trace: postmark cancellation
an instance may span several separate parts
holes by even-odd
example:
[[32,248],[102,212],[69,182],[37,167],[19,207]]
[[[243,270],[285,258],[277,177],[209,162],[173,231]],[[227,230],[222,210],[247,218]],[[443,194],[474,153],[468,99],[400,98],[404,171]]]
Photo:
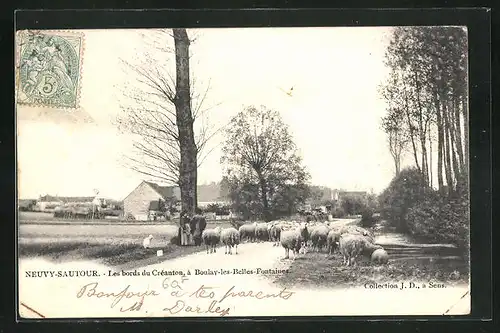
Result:
[[80,87],[84,37],[83,33],[58,31],[18,31],[16,38],[16,64],[17,68],[16,97],[19,104],[60,108],[78,108]]

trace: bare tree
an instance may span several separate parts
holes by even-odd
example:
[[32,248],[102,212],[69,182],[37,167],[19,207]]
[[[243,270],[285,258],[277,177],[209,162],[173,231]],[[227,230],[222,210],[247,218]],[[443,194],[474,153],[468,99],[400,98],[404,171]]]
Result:
[[207,150],[207,143],[217,132],[208,122],[207,112],[211,109],[204,106],[210,87],[209,82],[204,89],[200,89],[197,81],[191,78],[189,46],[191,42],[185,29],[175,29],[169,30],[162,29],[139,34],[143,43],[135,59],[122,59],[123,67],[128,79],[122,90],[121,113],[117,120],[118,127],[123,131],[132,135],[134,151],[126,157],[128,166],[133,170],[151,179],[164,183],[176,184],[180,187],[182,210],[188,214],[194,214],[197,206],[197,169],[212,150]]
[[401,159],[407,146],[409,141],[405,129],[404,125],[404,121],[402,117],[404,113],[399,110],[395,109],[390,109],[387,115],[382,118],[382,128],[387,135],[389,148],[392,157],[395,165],[395,176],[398,176],[401,170]]

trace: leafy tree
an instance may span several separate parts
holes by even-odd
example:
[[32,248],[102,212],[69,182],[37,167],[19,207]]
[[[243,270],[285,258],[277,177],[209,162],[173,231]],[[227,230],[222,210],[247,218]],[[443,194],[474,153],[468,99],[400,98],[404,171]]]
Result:
[[354,215],[361,214],[365,209],[368,205],[366,198],[362,197],[358,195],[350,195],[348,194],[342,197],[341,205],[345,213],[349,215]]
[[467,78],[467,31],[460,27],[398,27],[393,29],[392,39],[386,52],[385,62],[390,70],[388,79],[381,87],[381,94],[387,102],[388,108],[384,129],[390,140],[394,137],[394,123],[398,123],[401,131],[411,145],[416,168],[421,171],[428,183],[432,185],[432,145],[435,134],[437,138],[438,153],[437,162],[437,175],[439,189],[451,196],[457,191],[458,183],[464,173],[468,179],[468,164],[466,160],[469,154],[468,141]]
[[226,140],[222,149],[223,153],[222,162],[227,168],[227,179],[231,184],[231,198],[238,211],[248,214],[256,214],[267,220],[272,219],[273,215],[293,212],[299,203],[303,203],[309,195],[309,189],[307,185],[309,177],[303,166],[288,128],[277,111],[268,109],[263,106],[259,108],[252,106],[246,108],[232,119],[226,130]]
[[217,215],[229,215],[230,211],[230,207],[228,206],[216,203],[212,203],[208,205],[207,206],[205,210],[207,212],[214,213]]

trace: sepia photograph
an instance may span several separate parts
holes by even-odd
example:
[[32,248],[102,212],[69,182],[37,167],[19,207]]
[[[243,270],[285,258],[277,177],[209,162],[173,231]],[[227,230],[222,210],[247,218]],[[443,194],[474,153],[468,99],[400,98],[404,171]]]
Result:
[[92,29],[86,30],[18,30],[15,35],[18,262],[18,310],[20,318],[107,318],[458,315],[470,314],[470,227],[468,33],[465,26],[390,26],[380,27]]

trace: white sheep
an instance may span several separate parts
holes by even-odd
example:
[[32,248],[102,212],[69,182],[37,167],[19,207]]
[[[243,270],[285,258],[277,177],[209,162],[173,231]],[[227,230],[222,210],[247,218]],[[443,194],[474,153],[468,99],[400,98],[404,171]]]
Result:
[[316,249],[317,252],[319,252],[327,242],[327,239],[329,231],[330,231],[326,225],[321,224],[314,227],[311,232],[310,237],[313,250]]
[[294,230],[288,230],[281,233],[280,241],[281,245],[285,248],[285,259],[289,259],[289,251],[292,250],[294,254],[294,259],[300,250],[304,246],[307,241],[308,237],[308,232],[307,225],[304,224]]
[[346,266],[355,265],[355,260],[361,253],[370,255],[377,249],[381,249],[382,247],[378,245],[375,245],[371,242],[363,235],[357,234],[344,233],[340,237],[339,244],[339,248],[340,252],[343,256],[343,262]]
[[269,239],[269,235],[268,224],[264,222],[265,223],[258,223],[256,226],[255,232],[256,238],[259,242],[262,241],[268,241]]
[[235,249],[235,253],[238,254],[237,249],[238,246],[240,242],[240,236],[239,231],[232,227],[229,228],[224,229],[221,231],[221,235],[220,237],[222,242],[225,246],[225,254],[232,254],[232,247],[236,248]]
[[382,248],[381,248],[374,250],[371,256],[371,261],[377,263],[384,264],[388,262],[388,253]]
[[207,251],[207,253],[215,253],[216,251],[216,247],[219,243],[220,241],[221,227],[217,227],[213,229],[205,229],[202,233],[202,239],[204,244],[205,244]]
[[330,255],[339,247],[339,243],[340,237],[341,236],[340,231],[336,229],[331,229],[333,230],[330,230],[327,236],[327,246],[328,254]]
[[339,229],[340,234],[347,234],[345,233],[351,234],[355,234],[364,236],[368,241],[373,243],[374,241],[374,236],[372,232],[368,230],[358,226],[354,226],[350,225],[351,226],[344,226]]
[[282,228],[281,224],[277,223],[270,226],[269,234],[270,238],[273,243],[273,246],[279,246],[280,238],[282,230]]
[[241,225],[239,229],[240,240],[249,240],[250,242],[254,241],[256,236],[255,232],[257,224],[257,222],[253,222],[255,223]]
[[143,246],[145,249],[150,248],[151,240],[154,238],[152,237],[154,236],[150,235],[144,239],[143,242]]

